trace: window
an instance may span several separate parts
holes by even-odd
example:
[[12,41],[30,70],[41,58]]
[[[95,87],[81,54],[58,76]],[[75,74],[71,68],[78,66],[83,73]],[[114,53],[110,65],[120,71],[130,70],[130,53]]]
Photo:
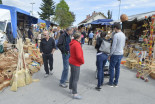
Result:
[[9,22],[7,23],[6,34],[8,41],[12,43],[13,39],[12,28],[11,27],[11,23]]

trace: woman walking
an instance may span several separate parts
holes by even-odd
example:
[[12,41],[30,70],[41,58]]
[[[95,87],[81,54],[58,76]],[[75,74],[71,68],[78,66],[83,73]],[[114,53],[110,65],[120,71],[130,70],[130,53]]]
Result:
[[71,73],[69,85],[69,90],[70,88],[72,95],[73,93],[73,99],[81,99],[81,96],[77,94],[77,84],[79,79],[80,71],[80,67],[83,63],[84,65],[84,62],[83,51],[81,47],[81,42],[80,44],[81,40],[81,34],[79,33],[75,33],[74,35],[74,39],[71,41],[70,46],[70,56],[69,61],[71,69]]
[[95,48],[97,49],[97,66],[98,74],[97,72],[98,82],[97,87],[95,89],[99,91],[100,91],[102,84],[103,86],[104,78],[104,66],[105,66],[108,59],[108,55],[106,53],[102,52],[99,50],[103,40],[105,40],[106,32],[102,32],[100,35],[100,36],[97,40]]

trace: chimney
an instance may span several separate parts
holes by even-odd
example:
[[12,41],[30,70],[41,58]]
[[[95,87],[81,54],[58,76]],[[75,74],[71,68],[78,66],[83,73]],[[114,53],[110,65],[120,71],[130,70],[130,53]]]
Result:
[[92,17],[90,15],[89,13],[89,17]]
[[92,14],[92,15],[96,14],[95,10]]
[[86,19],[90,18],[90,14],[86,16]]
[[87,15],[86,18],[87,20],[89,17],[89,15]]

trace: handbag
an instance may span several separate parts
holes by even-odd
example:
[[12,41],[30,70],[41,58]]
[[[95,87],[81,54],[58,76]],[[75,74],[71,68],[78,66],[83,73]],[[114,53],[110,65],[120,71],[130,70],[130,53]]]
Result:
[[110,54],[111,46],[111,42],[107,41],[103,39],[103,40],[99,49],[99,51],[104,52],[102,53]]

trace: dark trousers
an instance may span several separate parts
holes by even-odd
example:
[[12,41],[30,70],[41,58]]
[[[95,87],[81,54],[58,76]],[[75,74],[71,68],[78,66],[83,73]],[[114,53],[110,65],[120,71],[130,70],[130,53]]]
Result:
[[89,38],[88,43],[88,45],[92,45],[92,38]]
[[99,87],[103,84],[104,80],[104,75],[103,71],[104,73],[104,68],[108,59],[108,55],[103,53],[101,55],[97,55],[97,67],[98,73],[97,78],[98,76],[98,82],[97,87]]
[[71,63],[70,65],[71,69],[71,73],[69,85],[69,89],[73,90],[72,91],[72,94],[77,94],[77,84],[79,79],[80,71],[80,67],[72,65]]
[[50,74],[49,73],[48,63],[50,66],[50,71],[54,70],[53,69],[53,54],[43,54],[43,57],[44,67],[46,74]]
[[[113,85],[113,84],[117,85],[118,83],[118,81],[120,73],[120,68],[121,60],[123,57],[123,55],[112,55],[110,61],[110,66],[109,70],[110,74],[109,84]],[[114,78],[114,67],[115,69],[115,80],[113,80]]]

